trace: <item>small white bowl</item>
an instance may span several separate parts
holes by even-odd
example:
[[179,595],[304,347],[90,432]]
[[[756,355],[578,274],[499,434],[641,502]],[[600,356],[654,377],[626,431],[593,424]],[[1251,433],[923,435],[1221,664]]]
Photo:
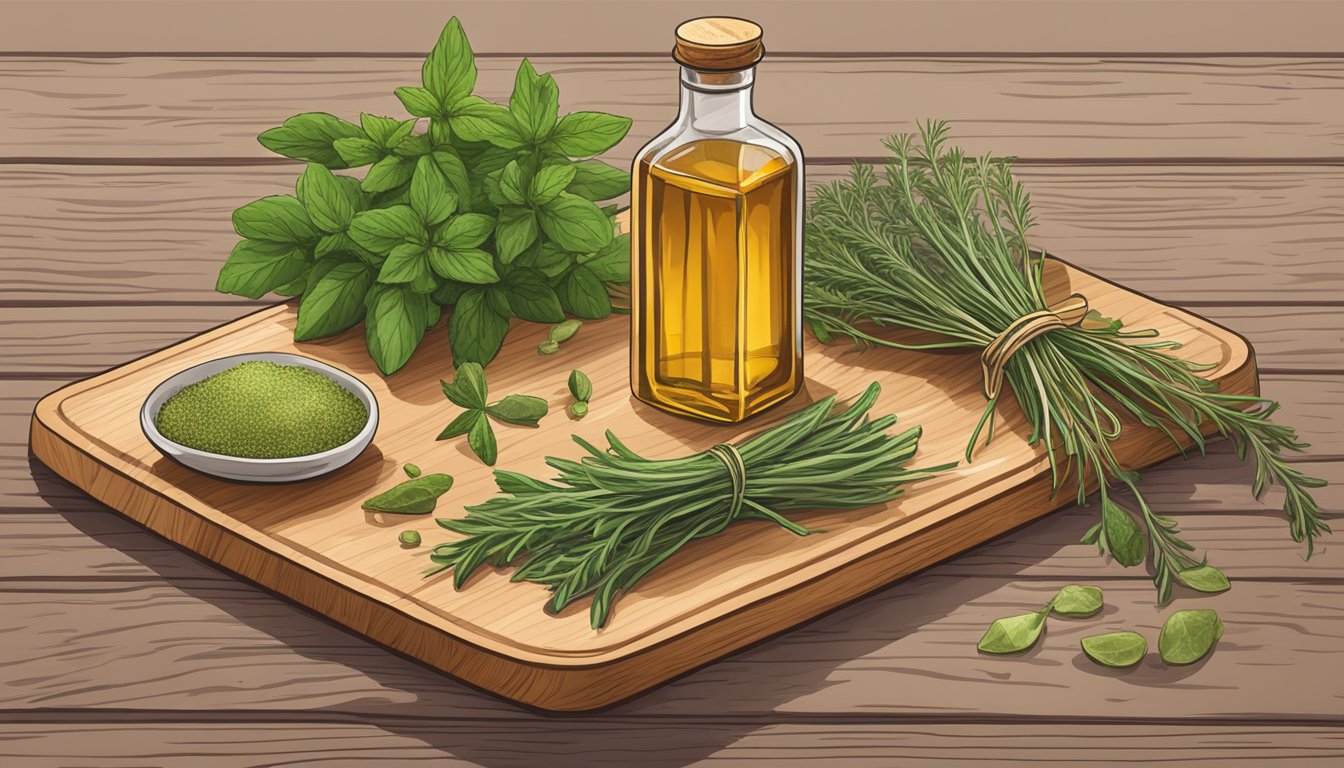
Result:
[[[330,365],[301,355],[265,352],[242,354],[216,359],[181,371],[159,384],[148,396],[141,408],[140,419],[143,432],[152,444],[164,455],[194,470],[224,479],[263,483],[280,483],[309,479],[335,470],[353,461],[371,442],[378,424],[379,414],[377,402],[371,390],[356,377]],[[367,407],[368,419],[364,427],[354,438],[340,446],[320,453],[288,458],[242,458],[207,452],[184,446],[165,437],[156,429],[155,420],[162,405],[183,388],[247,361],[265,361],[285,365],[298,366],[320,373],[357,397]]]

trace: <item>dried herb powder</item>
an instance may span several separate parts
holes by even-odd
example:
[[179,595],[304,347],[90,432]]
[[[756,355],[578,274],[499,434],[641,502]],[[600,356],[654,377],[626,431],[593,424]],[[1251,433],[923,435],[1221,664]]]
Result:
[[357,397],[322,374],[302,367],[263,361],[247,361],[182,389],[163,404],[154,420],[157,428],[164,437],[195,450],[243,458],[285,458],[315,454],[333,449],[353,439],[368,422],[368,409]]

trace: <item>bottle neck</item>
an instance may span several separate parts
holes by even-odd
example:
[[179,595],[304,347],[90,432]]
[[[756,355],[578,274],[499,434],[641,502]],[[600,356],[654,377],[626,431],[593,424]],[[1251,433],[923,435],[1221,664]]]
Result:
[[754,68],[728,72],[704,72],[682,66],[681,71],[680,106],[681,120],[698,132],[709,134],[730,132],[746,126],[753,116],[752,107],[752,96],[754,77]]

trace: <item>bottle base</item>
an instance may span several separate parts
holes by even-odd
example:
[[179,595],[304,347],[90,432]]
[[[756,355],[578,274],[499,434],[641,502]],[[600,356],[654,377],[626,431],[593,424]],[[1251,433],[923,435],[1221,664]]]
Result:
[[801,380],[759,393],[754,393],[748,398],[737,400],[712,399],[700,392],[675,388],[665,392],[642,392],[639,386],[631,387],[636,399],[661,411],[702,421],[724,424],[741,423],[790,399],[801,390]]

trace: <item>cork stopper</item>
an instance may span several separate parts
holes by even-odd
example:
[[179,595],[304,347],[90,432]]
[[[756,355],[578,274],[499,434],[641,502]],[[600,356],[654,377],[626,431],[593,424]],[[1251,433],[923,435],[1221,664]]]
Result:
[[739,70],[754,66],[764,55],[761,26],[747,20],[730,17],[707,17],[686,21],[677,27],[673,58],[684,66],[701,71],[721,72]]

